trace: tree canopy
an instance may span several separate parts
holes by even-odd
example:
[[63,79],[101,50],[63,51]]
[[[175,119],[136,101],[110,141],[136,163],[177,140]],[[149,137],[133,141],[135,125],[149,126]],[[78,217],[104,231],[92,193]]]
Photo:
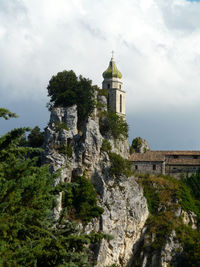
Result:
[[51,78],[47,87],[48,95],[50,98],[49,108],[61,106],[71,106],[76,104],[78,108],[78,121],[79,127],[85,119],[90,115],[93,110],[95,105],[94,96],[94,88],[92,85],[92,81],[80,75],[79,78],[72,70],[68,71],[64,70]]

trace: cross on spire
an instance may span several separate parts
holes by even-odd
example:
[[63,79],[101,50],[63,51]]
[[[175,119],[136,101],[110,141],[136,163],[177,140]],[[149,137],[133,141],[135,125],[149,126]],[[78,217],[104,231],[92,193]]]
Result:
[[114,51],[113,50],[111,51],[112,55],[112,60],[114,57]]

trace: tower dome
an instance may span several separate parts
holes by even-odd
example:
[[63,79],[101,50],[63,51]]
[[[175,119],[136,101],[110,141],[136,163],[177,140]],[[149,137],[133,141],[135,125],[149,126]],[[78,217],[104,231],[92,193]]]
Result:
[[113,78],[117,78],[121,79],[122,77],[122,76],[121,72],[117,69],[116,64],[114,60],[113,55],[112,57],[109,64],[108,69],[107,67],[106,71],[104,71],[102,75],[104,77],[102,78],[106,78],[110,79]]

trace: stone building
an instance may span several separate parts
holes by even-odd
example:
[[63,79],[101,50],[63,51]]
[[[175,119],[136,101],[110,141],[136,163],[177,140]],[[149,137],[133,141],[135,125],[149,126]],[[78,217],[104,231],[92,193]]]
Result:
[[199,170],[200,166],[200,151],[148,151],[145,153],[135,153],[130,156],[130,160],[133,164],[133,168],[136,172],[141,173],[163,174],[167,174],[179,178],[181,174],[190,176]]
[[121,72],[117,69],[116,64],[114,60],[114,57],[112,56],[108,67],[104,73],[103,71],[103,77],[104,79],[102,84],[102,88],[106,90],[108,93],[108,107],[113,111],[120,115],[125,117],[125,92],[123,89],[123,84],[121,80],[122,76]]

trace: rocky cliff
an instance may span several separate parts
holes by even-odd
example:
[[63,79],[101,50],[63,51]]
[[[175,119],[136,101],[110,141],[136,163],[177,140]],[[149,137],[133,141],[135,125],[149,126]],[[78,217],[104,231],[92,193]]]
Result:
[[[98,267],[110,266],[115,263],[116,266],[153,267],[182,266],[181,263],[188,254],[184,250],[188,240],[191,242],[191,246],[195,246],[193,240],[188,238],[192,235],[197,237],[197,217],[194,212],[189,210],[190,206],[191,197],[182,184],[172,177],[155,176],[127,177],[123,174],[111,174],[110,170],[112,165],[110,154],[103,147],[105,141],[109,142],[111,151],[125,158],[129,157],[129,145],[127,139],[114,139],[111,135],[106,133],[102,134],[100,130],[99,116],[96,110],[93,113],[85,122],[81,130],[77,129],[77,108],[75,105],[67,108],[54,108],[51,112],[50,120],[45,132],[45,142],[44,147],[43,162],[50,164],[51,171],[61,170],[60,176],[55,183],[68,181],[69,182],[85,172],[88,178],[93,184],[98,194],[98,204],[105,209],[100,219],[94,219],[93,222],[88,224],[85,230],[89,232],[93,229],[97,231],[103,231],[115,237],[111,241],[104,240],[94,249]],[[98,98],[102,106],[101,111],[106,111],[106,98],[102,96]],[[55,215],[58,219],[62,207],[60,194],[59,203],[55,211]],[[142,187],[144,188],[144,193],[147,199],[151,214],[150,217],[147,206],[147,202],[143,194]]]
[[[129,178],[123,175],[111,175],[109,171],[111,163],[107,152],[102,150],[102,143],[105,137],[109,140],[111,147],[111,151],[121,155],[121,156],[128,159],[129,151],[129,147],[128,140],[115,140],[110,136],[101,136],[99,125],[99,118],[95,111],[85,123],[82,131],[78,131],[77,126],[77,110],[76,106],[65,108],[54,108],[51,113],[50,121],[45,131],[45,140],[43,162],[50,164],[52,171],[61,170],[61,174],[58,180],[64,181],[68,181],[86,171],[87,176],[93,183],[98,193],[99,199],[99,205],[104,208],[104,212],[99,221],[95,219],[92,224],[88,225],[88,232],[92,229],[98,230],[102,230],[106,233],[111,234],[114,238],[110,241],[104,240],[96,250],[97,266],[106,266],[114,264],[118,264],[125,267],[130,261],[134,245],[139,239],[148,215],[148,210],[146,201],[141,190],[135,180],[133,176]],[[55,215],[58,217],[59,213],[62,208],[60,200],[59,205],[55,211]],[[100,101],[104,104],[105,98],[100,96]]]

